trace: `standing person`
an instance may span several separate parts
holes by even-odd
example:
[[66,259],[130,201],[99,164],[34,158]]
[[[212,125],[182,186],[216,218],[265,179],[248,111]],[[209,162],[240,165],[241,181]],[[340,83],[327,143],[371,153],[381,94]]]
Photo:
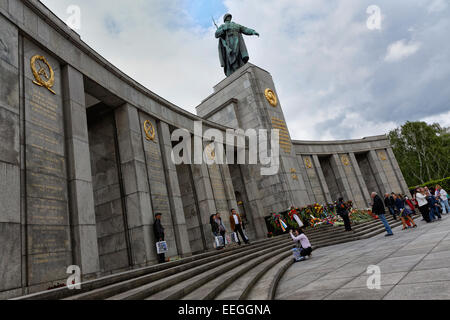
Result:
[[427,202],[424,188],[418,188],[416,193],[415,195],[415,199],[417,200],[419,208],[419,210],[424,220],[428,223],[432,222],[431,221],[430,218],[429,207],[428,202]]
[[352,231],[351,227],[351,223],[349,218],[349,214],[346,206],[343,200],[344,200],[341,196],[338,200],[337,209],[337,214],[341,216],[344,221],[345,229],[347,231]]
[[394,220],[396,220],[395,207],[395,203],[393,197],[391,196],[387,193],[385,193],[384,198],[384,204],[386,208],[388,208],[389,211],[392,216],[393,216]]
[[297,259],[295,259],[295,262],[305,260],[305,257],[308,256],[310,257],[312,253],[312,248],[309,240],[305,234],[303,232],[301,228],[297,228],[299,229],[295,229],[295,231],[290,230],[290,236],[292,237],[293,241],[299,244],[301,248],[300,249],[300,257]]
[[241,219],[239,215],[234,208],[231,211],[232,215],[230,217],[230,221],[231,229],[236,233],[236,237],[238,241],[238,244],[241,245],[240,239],[239,238],[239,234],[240,234],[246,244],[248,244],[250,243],[248,239],[245,236],[242,229],[242,223]]
[[372,208],[372,212],[376,214],[382,222],[383,223],[387,233],[385,236],[391,236],[394,234],[393,233],[388,222],[385,217],[385,208],[383,202],[376,192],[371,193],[371,197],[373,200]]
[[[219,227],[219,226],[216,221],[216,215],[214,214],[213,213],[210,217],[210,223],[212,232],[215,237],[216,237],[220,236]],[[218,250],[223,248],[223,246],[219,246],[217,245],[216,249]]]
[[439,209],[439,202],[435,196],[429,191],[428,191],[426,195],[426,197],[430,210],[430,220],[432,221],[436,220],[436,215],[438,218],[438,220],[441,220],[441,215]]
[[[153,226],[155,238],[157,242],[164,241],[164,229],[161,223],[161,213],[156,213],[155,216],[155,221]],[[164,263],[165,261],[165,253],[160,253],[162,254],[158,254],[158,257],[159,263]]]
[[440,201],[443,213],[443,214],[447,214],[450,213],[450,207],[447,193],[440,185],[436,185],[436,188],[435,195],[439,197],[439,201]]
[[412,227],[416,229],[417,225],[414,220],[412,216],[414,215],[415,211],[415,207],[412,201],[406,196],[404,196],[405,204],[405,208],[407,215],[407,221],[409,220],[410,223],[412,223]]
[[222,221],[220,214],[220,212],[217,212],[216,215],[216,223],[218,224],[219,228],[219,232],[223,239],[224,247],[226,246],[226,240],[225,236],[226,232],[226,229]]
[[398,210],[403,227],[403,230],[407,229],[409,225],[409,223],[412,223],[412,228],[416,227],[416,225],[410,216],[410,211],[406,209],[406,203],[401,194],[397,194],[399,195],[394,195],[394,198],[397,211]]

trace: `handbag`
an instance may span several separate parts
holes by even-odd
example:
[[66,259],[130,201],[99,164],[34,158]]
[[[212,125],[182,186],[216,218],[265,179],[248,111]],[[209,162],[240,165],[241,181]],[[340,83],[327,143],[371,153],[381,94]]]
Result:
[[231,243],[232,241],[230,234],[226,234],[225,237],[225,245],[227,245]]
[[160,241],[156,243],[157,254],[160,254],[168,252],[168,247],[166,241]]
[[232,232],[234,233],[231,233],[231,238],[232,242],[237,243],[239,242],[239,238],[238,240],[236,232]]
[[221,236],[215,236],[215,240],[214,245],[215,243],[215,248],[223,247],[225,245],[224,242],[223,237]]

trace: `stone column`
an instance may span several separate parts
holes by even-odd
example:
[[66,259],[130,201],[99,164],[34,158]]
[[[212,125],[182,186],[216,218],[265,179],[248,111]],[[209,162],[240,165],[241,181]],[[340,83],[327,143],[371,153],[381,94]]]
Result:
[[337,154],[333,154],[330,163],[334,172],[338,186],[339,186],[341,196],[346,200],[348,200],[353,199],[353,195],[348,181],[343,168],[342,167],[342,163],[339,155]]
[[157,261],[156,249],[154,243],[152,226],[154,221],[153,211],[150,199],[147,172],[140,128],[139,116],[137,108],[129,104],[125,104],[115,110],[115,118],[117,130],[118,143],[123,184],[124,188],[125,207],[128,232],[128,238],[132,259],[132,263],[139,266]]
[[178,254],[183,257],[192,255],[183,206],[178,178],[175,164],[172,162],[171,155],[172,146],[170,130],[168,124],[163,122],[158,122],[158,128],[162,155],[169,198],[176,242],[178,250]]
[[328,188],[324,174],[321,166],[320,161],[317,155],[312,155],[313,161],[313,163],[316,169],[317,175],[319,179],[324,196],[327,202],[330,203],[332,202],[332,198]]
[[199,212],[201,220],[201,227],[204,232],[206,244],[207,248],[213,248],[213,238],[210,225],[209,218],[211,214],[217,212],[216,206],[210,179],[207,165],[205,163],[201,163],[203,164],[191,165],[192,176],[195,189],[197,197]]
[[389,147],[386,149],[388,157],[391,163],[393,169],[396,176],[401,189],[402,189],[402,193],[406,195],[409,195],[409,189],[407,184],[404,178],[401,170],[396,159],[393,151],[391,147]]
[[[240,213],[238,214],[242,214],[243,213],[239,212],[235,194],[232,180],[228,165],[224,164],[219,166],[223,180],[226,198],[227,199],[228,207],[229,208],[227,218],[231,215],[230,210],[234,208],[235,209]],[[227,220],[223,222],[226,223],[227,228],[229,229],[229,219],[225,219]]]
[[99,271],[100,267],[99,260],[94,202],[87,123],[84,86],[83,75],[68,64],[62,70],[63,101],[66,145],[68,160],[69,205],[70,207],[71,227],[73,246],[74,263],[80,267],[83,274],[91,274]]
[[264,208],[262,202],[262,196],[259,188],[257,183],[253,177],[256,176],[260,169],[258,165],[240,165],[241,174],[249,203],[249,204],[253,218],[253,222],[255,226],[255,230],[257,238],[260,239],[265,238],[267,233],[267,228],[264,217]]
[[9,50],[0,52],[0,173],[0,244],[1,248],[0,269],[0,292],[19,288],[15,294],[21,294],[20,289],[22,276],[21,271],[21,190],[23,193],[25,188],[21,188],[21,165],[25,165],[20,160],[21,156],[20,135],[21,121],[19,120],[21,111],[19,100],[19,50],[18,46],[19,40],[17,28],[11,24],[0,14],[0,44],[4,44]]
[[391,193],[390,189],[391,189],[387,178],[380,163],[377,152],[374,150],[370,150],[368,154],[368,159],[373,172],[375,178],[378,185],[381,190],[380,190],[383,194],[386,193]]
[[358,163],[354,153],[352,151],[349,155],[350,161],[354,169],[355,174],[362,193],[364,198],[365,204],[369,207],[371,202],[370,199],[370,194],[362,174]]

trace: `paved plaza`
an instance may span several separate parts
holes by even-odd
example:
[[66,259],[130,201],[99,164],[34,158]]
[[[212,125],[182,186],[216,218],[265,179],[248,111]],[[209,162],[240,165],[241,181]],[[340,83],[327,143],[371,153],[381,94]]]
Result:
[[[386,237],[382,234],[370,239],[321,248],[313,252],[313,257],[307,261],[296,263],[290,267],[280,281],[277,291],[276,299],[295,300],[350,299],[371,299],[375,300],[404,299],[450,299],[450,215],[444,215],[441,221],[426,224],[421,218],[417,217],[418,228],[414,229],[402,230],[401,226],[394,229],[394,237]],[[381,289],[368,289],[366,284],[369,276],[367,269],[369,265],[378,265],[381,270]]]

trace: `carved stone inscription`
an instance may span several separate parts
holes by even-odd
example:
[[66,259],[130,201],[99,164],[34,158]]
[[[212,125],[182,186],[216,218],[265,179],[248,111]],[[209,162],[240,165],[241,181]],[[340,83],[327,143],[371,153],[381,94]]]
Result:
[[[27,236],[28,271],[29,283],[32,285],[64,279],[67,266],[71,264],[70,231],[68,213],[68,197],[62,102],[60,86],[61,76],[58,62],[26,41],[25,46],[24,64],[26,69],[24,82],[25,86],[25,134],[26,184]],[[32,75],[31,57],[36,55],[45,56],[48,63],[53,69],[55,85],[53,93],[44,86],[39,86],[34,83],[35,79]]]

